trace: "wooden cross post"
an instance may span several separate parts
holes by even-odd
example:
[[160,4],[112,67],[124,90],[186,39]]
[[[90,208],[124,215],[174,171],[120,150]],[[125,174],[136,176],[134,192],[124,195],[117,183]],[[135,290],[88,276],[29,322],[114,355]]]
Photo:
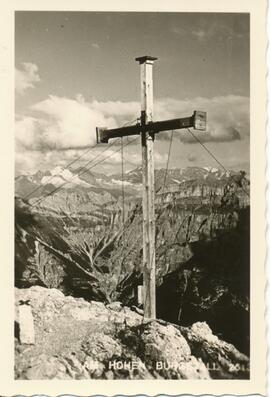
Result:
[[[142,158],[142,177],[143,193],[142,197],[143,217],[143,275],[144,317],[152,319],[156,318],[156,300],[155,267],[155,219],[154,196],[154,138],[155,134],[150,130],[141,132]],[[146,56],[135,59],[140,63],[141,75],[141,127],[153,122],[153,63],[158,58]]]
[[199,130],[206,130],[206,113],[201,111],[194,111],[193,115],[189,117],[155,122],[153,120],[153,82],[152,75],[153,63],[157,58],[149,56],[144,56],[135,59],[140,63],[141,75],[141,120],[139,124],[131,126],[113,129],[101,128],[96,128],[97,138],[97,143],[108,143],[109,139],[133,135],[141,135],[142,155],[142,173],[143,195],[142,199],[143,203],[143,269],[144,291],[144,317],[148,319],[152,319],[156,318],[156,293],[155,270],[155,208],[154,185],[154,142],[155,134],[161,131],[171,130],[175,130],[192,127]]

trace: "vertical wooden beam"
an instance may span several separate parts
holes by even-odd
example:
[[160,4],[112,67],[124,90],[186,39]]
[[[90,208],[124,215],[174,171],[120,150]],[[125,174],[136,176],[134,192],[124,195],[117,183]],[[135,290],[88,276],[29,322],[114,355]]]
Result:
[[123,137],[121,137],[121,164],[122,182],[122,187],[121,185],[122,191],[122,224],[124,230],[125,218],[125,199],[124,182],[124,160],[123,143]]
[[[141,132],[142,151],[143,203],[143,252],[144,308],[144,317],[152,319],[156,318],[156,297],[155,264],[155,218],[154,195],[154,135],[149,132]],[[136,58],[140,62],[141,68],[141,124],[144,125],[153,121],[153,80],[152,71],[155,58],[151,57]]]

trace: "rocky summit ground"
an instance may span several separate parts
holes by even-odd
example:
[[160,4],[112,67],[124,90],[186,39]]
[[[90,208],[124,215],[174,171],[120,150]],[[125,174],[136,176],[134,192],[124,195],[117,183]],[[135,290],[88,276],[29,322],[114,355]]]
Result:
[[[189,327],[177,326],[160,320],[144,322],[141,310],[135,308],[123,307],[120,302],[114,302],[106,305],[101,302],[92,301],[88,302],[83,299],[64,295],[61,291],[37,286],[24,289],[16,289],[15,338],[15,379],[207,379],[211,378],[222,379],[244,379],[249,377],[249,359],[232,345],[219,339],[211,330],[205,322],[198,322]],[[18,309],[20,300],[26,301],[30,299],[34,322],[35,332],[35,345],[20,344]]]

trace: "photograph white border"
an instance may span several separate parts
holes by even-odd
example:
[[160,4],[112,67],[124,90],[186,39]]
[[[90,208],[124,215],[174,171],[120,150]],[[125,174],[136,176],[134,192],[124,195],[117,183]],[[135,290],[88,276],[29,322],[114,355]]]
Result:
[[[1,217],[2,221],[1,250],[2,267],[0,281],[1,322],[0,345],[0,394],[5,396],[20,395],[46,394],[52,396],[63,394],[88,395],[96,394],[110,396],[117,394],[127,395],[142,394],[152,395],[163,394],[175,395],[184,394],[245,395],[266,393],[266,343],[264,313],[265,267],[266,243],[265,195],[266,181],[265,172],[266,162],[265,149],[266,125],[266,0],[221,0],[151,1],[138,0],[131,2],[116,0],[112,1],[96,0],[85,1],[79,0],[45,0],[20,0],[1,3],[0,22],[0,42],[1,108],[0,117],[2,132],[0,163],[2,189],[1,196]],[[74,380],[70,381],[54,380],[39,381],[27,380],[14,380],[14,347],[13,334],[14,312],[14,168],[14,10],[109,11],[127,11],[190,12],[250,12],[251,32],[251,69],[250,90],[251,94],[250,109],[250,128],[251,164],[250,168],[251,188],[251,346],[250,371],[251,376],[249,380],[91,380]]]

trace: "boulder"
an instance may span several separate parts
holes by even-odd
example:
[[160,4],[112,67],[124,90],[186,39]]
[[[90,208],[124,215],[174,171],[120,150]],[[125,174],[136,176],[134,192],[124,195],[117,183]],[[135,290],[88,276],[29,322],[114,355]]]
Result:
[[231,344],[221,340],[216,336],[212,332],[208,325],[204,322],[197,322],[189,328],[181,327],[181,331],[190,345],[192,354],[206,363],[212,378],[221,379],[219,378],[233,379],[237,378],[241,379],[249,378],[249,358],[245,355],[241,353]]
[[150,322],[142,326],[141,331],[139,345],[139,351],[143,362],[154,371],[166,379],[209,379],[210,377],[207,369],[201,360],[198,360],[191,355],[191,351],[187,342],[179,330],[172,325],[164,326],[155,321],[154,322]]

